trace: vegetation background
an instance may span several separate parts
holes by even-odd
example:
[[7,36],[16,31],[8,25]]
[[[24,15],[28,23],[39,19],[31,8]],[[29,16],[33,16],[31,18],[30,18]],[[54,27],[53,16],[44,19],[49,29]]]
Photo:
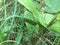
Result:
[[0,0],[0,45],[60,45],[60,5],[59,7],[60,3],[60,0]]

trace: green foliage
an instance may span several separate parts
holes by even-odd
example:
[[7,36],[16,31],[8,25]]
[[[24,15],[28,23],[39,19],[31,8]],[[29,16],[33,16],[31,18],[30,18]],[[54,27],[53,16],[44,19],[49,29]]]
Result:
[[[21,4],[25,6],[29,11],[31,11],[34,17],[35,18],[45,27],[46,27],[44,23],[44,20],[42,16],[38,11],[32,1],[30,0],[26,1],[28,0],[18,0]],[[41,19],[42,19],[42,20],[41,21]]]
[[0,7],[0,20],[1,18],[0,23],[0,45],[60,45],[59,41],[60,43],[60,35],[59,36],[56,34],[60,34],[60,6],[59,7],[60,3],[60,0],[2,0],[4,1],[0,0],[1,4],[0,2],[1,7],[0,5],[1,9]]
[[57,22],[53,22],[55,23],[53,24],[49,27],[50,29],[55,31],[59,33],[60,33],[60,21],[55,21]]
[[57,13],[57,18],[56,19],[60,21],[60,12],[58,15]]
[[60,5],[59,7],[60,3],[60,0],[44,0],[46,5],[54,12],[59,12],[60,10]]
[[34,25],[36,26],[26,23],[26,27],[29,31],[33,32],[33,31],[37,33],[38,34],[39,29],[39,25]]

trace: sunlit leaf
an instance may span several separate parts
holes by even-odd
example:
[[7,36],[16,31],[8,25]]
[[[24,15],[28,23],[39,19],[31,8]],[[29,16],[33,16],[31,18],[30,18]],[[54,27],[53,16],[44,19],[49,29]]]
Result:
[[37,22],[37,21],[31,13],[27,11],[25,11],[24,16],[24,18],[32,21]]
[[60,5],[59,7],[60,3],[60,0],[44,0],[46,4],[49,8],[51,8],[52,11],[56,12],[60,11]]
[[18,0],[18,2],[22,4],[24,6],[30,11],[31,11],[35,19],[37,19],[39,22],[40,23],[45,27],[46,27],[44,19],[40,13],[36,8],[32,1],[30,0],[26,1],[28,0]]
[[55,19],[60,20],[60,12],[58,15],[57,13],[57,18]]
[[[55,17],[54,15],[46,13],[40,15],[43,15],[44,20],[46,25],[49,25],[51,22]],[[24,18],[35,22],[38,23],[37,21],[30,12],[26,11],[24,14]]]
[[59,33],[60,33],[60,21],[57,21],[49,27],[50,30],[51,28],[51,30],[56,32]]
[[51,22],[55,17],[54,15],[46,13],[44,13],[43,16],[45,20],[46,25],[49,25]]

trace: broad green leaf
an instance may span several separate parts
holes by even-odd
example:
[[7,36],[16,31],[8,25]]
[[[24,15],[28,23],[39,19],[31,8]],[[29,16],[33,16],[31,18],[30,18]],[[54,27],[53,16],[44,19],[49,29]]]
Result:
[[44,12],[51,13],[57,13],[50,8],[51,7],[46,6],[44,7],[43,8]]
[[6,33],[2,33],[1,31],[0,36],[0,42],[2,42],[4,40],[7,35]]
[[22,4],[24,6],[31,12],[32,12],[32,13],[35,19],[36,18],[39,22],[40,23],[45,27],[46,27],[44,19],[40,13],[36,8],[32,1],[30,0],[18,0],[18,2]]
[[[44,21],[45,19],[45,24],[48,25],[49,25],[54,18],[55,18],[54,15],[46,13],[40,15],[43,15]],[[38,23],[37,21],[30,12],[26,11],[24,14],[24,18],[35,22]]]
[[44,13],[43,16],[45,20],[46,25],[49,25],[54,18],[55,18],[54,15],[46,13]]
[[28,30],[33,32],[33,31],[37,33],[38,33],[39,29],[39,25],[32,25],[28,23],[26,23],[26,27]]
[[32,21],[37,22],[37,21],[31,13],[27,11],[25,11],[24,16],[24,18]]
[[60,12],[58,15],[57,13],[57,18],[55,19],[60,20]]
[[56,12],[60,11],[60,5],[59,7],[60,3],[60,0],[44,0],[47,6],[53,10],[55,12]]
[[60,21],[57,21],[49,27],[50,30],[60,33]]

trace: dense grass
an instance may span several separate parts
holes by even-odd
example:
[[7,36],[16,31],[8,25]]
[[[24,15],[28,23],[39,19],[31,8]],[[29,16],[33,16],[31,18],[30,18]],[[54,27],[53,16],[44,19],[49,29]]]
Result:
[[[2,1],[2,3],[0,3],[0,45],[60,45],[60,36],[57,36],[58,34],[52,31],[50,31],[40,24],[38,21],[38,24],[36,22],[33,22],[34,21],[28,20],[24,18],[25,13],[27,11],[31,13],[28,9],[25,8],[25,6],[19,3],[17,0],[1,0]],[[42,12],[43,10],[41,8],[44,7],[44,4],[41,3],[42,1],[40,1],[38,0],[37,2],[36,0],[33,0],[33,2],[35,5],[38,11]],[[35,29],[34,26],[37,27],[38,29]],[[27,26],[30,25],[30,27]],[[36,30],[38,30],[37,32]],[[38,26],[38,25],[40,25]],[[37,25],[36,25],[37,24]]]

